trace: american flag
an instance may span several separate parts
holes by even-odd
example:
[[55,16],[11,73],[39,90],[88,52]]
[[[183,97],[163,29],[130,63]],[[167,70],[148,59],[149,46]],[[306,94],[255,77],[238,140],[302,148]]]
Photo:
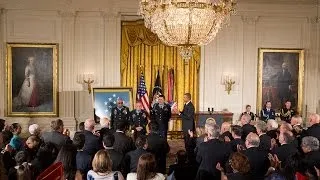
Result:
[[149,97],[147,91],[144,77],[143,73],[141,73],[140,78],[140,82],[138,86],[137,93],[137,98],[140,102],[141,101],[143,108],[149,115],[150,111],[149,106],[150,108]]

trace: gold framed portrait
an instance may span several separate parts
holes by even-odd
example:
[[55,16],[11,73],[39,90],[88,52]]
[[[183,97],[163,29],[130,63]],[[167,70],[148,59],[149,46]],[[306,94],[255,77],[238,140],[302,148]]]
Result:
[[261,111],[267,101],[271,101],[272,107],[277,113],[284,105],[287,100],[291,101],[292,106],[298,113],[302,113],[303,95],[304,73],[304,49],[285,49],[263,48],[259,48],[258,73],[257,105],[257,112]]
[[7,73],[6,80],[7,88],[7,105],[6,112],[7,116],[24,117],[41,117],[45,116],[50,117],[54,117],[58,116],[58,44],[47,44],[25,43],[7,43],[6,47],[7,53],[6,67]]

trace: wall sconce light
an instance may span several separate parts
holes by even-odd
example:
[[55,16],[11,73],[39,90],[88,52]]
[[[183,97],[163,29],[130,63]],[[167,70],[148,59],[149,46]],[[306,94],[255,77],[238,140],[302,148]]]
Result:
[[77,78],[77,82],[80,84],[87,85],[87,86],[89,93],[90,94],[91,94],[92,84],[95,82],[94,77],[94,73],[86,73],[82,74],[79,74]]
[[221,80],[221,84],[225,86],[225,92],[226,90],[229,96],[231,89],[232,91],[232,86],[236,83],[235,78],[233,75],[227,74],[228,75],[223,75]]

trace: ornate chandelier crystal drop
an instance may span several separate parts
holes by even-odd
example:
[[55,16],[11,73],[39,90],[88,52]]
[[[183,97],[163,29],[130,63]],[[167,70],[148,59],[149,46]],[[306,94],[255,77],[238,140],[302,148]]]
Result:
[[176,46],[180,47],[180,53],[185,60],[189,60],[192,56],[193,47],[199,45],[205,45],[212,41],[215,37],[222,25],[229,22],[231,13],[234,12],[235,3],[234,0],[141,0],[140,5],[140,14],[144,17],[145,26],[155,33],[164,44],[171,46]]

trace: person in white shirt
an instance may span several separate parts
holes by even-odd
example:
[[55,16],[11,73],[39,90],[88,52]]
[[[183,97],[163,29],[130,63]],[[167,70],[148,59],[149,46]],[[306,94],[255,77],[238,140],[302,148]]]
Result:
[[146,154],[141,155],[138,162],[137,173],[129,173],[127,176],[127,180],[138,180],[136,179],[143,180],[164,180],[166,179],[164,175],[156,172],[156,164],[154,155],[150,153],[146,153]]

